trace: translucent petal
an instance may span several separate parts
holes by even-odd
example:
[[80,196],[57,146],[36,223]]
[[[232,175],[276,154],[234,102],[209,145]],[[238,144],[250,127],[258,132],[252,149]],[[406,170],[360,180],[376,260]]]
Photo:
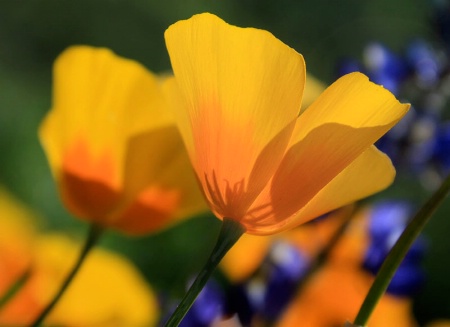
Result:
[[385,132],[398,122],[406,113],[411,105],[407,104],[402,104],[387,90],[380,86],[369,81],[368,77],[360,73],[351,73],[340,78],[325,90],[300,116],[290,144],[294,144],[302,139],[317,127],[329,123],[335,123],[350,126],[356,128],[381,126],[385,126]]
[[181,218],[185,218],[197,213],[207,210],[207,206],[178,131],[175,126],[169,126],[162,128],[154,129],[130,139],[128,146],[125,167],[124,206],[110,221],[113,226],[131,234],[142,234],[157,230],[164,226],[167,226]]
[[176,115],[191,156],[195,170],[214,211],[220,217],[225,216],[240,217],[269,179],[284,153],[293,127],[293,123],[300,109],[305,77],[304,62],[302,56],[278,40],[268,32],[250,28],[240,28],[229,25],[214,15],[208,14],[199,14],[188,20],[175,23],[165,33],[166,42],[172,65],[184,105],[177,108]]
[[[375,192],[389,185],[395,172],[388,158],[380,153],[373,154],[371,150],[362,157],[356,160],[378,137],[383,126],[358,129],[336,124],[327,124],[314,130],[302,141],[293,146],[286,154],[272,181],[253,205],[245,222],[249,233],[251,229],[255,233],[270,233],[287,228],[292,225],[291,221],[294,215],[307,205],[323,189],[348,167],[348,171],[337,180],[354,188],[356,193],[348,193],[354,195],[361,191],[359,185],[365,190],[359,198]],[[316,205],[315,211],[319,215],[335,208],[324,202]],[[344,192],[338,188],[334,188],[336,200],[346,196]],[[299,220],[294,224],[299,224],[316,216],[309,216]],[[369,155],[373,157],[372,161],[363,159]],[[365,163],[370,170],[366,170],[360,162]],[[374,173],[378,173],[382,176],[386,175],[385,180]],[[352,169],[352,163],[356,165],[357,169]],[[372,180],[372,175],[379,178]],[[343,205],[350,202],[342,202]]]
[[320,191],[290,220],[289,225],[297,225],[328,212],[366,197],[378,192],[386,188],[393,182],[395,175],[395,170],[388,156],[378,150],[375,146],[372,146],[364,152]]

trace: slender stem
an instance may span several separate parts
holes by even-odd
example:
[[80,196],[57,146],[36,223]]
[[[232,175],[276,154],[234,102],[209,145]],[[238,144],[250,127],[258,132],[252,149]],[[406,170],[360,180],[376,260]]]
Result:
[[0,299],[0,310],[4,307],[5,307],[7,303],[11,300],[24,285],[30,276],[31,272],[31,269],[28,269],[21,274],[6,292]]
[[391,280],[400,264],[410,247],[413,243],[433,214],[445,198],[450,189],[450,174],[438,189],[422,207],[416,214],[404,231],[391,250],[380,269],[363,303],[355,320],[354,325],[361,326],[365,326],[370,316],[376,305],[386,290]]
[[216,244],[203,268],[187,292],[175,311],[166,323],[164,327],[174,327],[178,326],[207,282],[209,278],[221,260],[242,235],[245,231],[244,227],[236,221],[229,218],[224,218],[223,220],[222,227],[217,240]]
[[41,325],[46,317],[51,311],[58,302],[77,273],[88,254],[97,242],[102,233],[103,229],[97,225],[93,224],[90,227],[89,233],[84,245],[81,251],[77,261],[71,271],[66,278],[61,286],[59,290],[56,294],[53,299],[41,313],[29,327],[37,327]]

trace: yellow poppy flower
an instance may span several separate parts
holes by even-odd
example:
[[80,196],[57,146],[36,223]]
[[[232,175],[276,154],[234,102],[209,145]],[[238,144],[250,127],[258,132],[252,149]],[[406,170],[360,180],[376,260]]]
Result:
[[[101,249],[94,249],[83,266],[64,296],[46,320],[49,325],[80,326],[155,326],[159,315],[157,299],[144,279],[130,262],[124,258]],[[23,287],[17,294],[0,312],[0,325],[28,325],[36,318],[54,295],[71,267],[78,253],[78,245],[61,234],[41,235],[36,241],[36,246],[33,252],[34,260],[32,273]]]
[[[54,295],[77,257],[80,245],[61,234],[39,234],[36,228],[36,215],[0,187],[0,270],[2,278],[0,278],[0,299],[27,270],[30,275],[22,287],[0,310],[0,326],[27,326],[36,318]],[[159,310],[156,297],[143,277],[128,260],[118,255],[102,249],[94,249],[63,297],[46,321],[50,326],[97,326],[155,326],[159,315]]]
[[0,299],[4,296],[14,283],[15,283],[24,275],[31,265],[32,257],[31,252],[35,245],[34,242],[36,231],[32,220],[33,214],[21,203],[14,198],[7,190],[0,186],[0,276]]
[[[64,296],[49,316],[47,321],[55,325],[88,326],[155,326],[159,315],[159,310],[156,297],[149,286],[141,275],[127,259],[120,256],[101,249],[94,249],[87,259],[85,263]],[[52,295],[52,291],[56,292],[72,265],[77,255],[78,250],[74,243],[60,235],[55,234],[42,237],[38,245],[38,252],[36,258],[36,265],[42,268],[36,278],[39,287],[36,296],[41,304],[46,306]]]
[[57,181],[62,199],[67,208],[78,217],[101,225],[119,229],[130,234],[141,234],[159,229],[176,218],[190,215],[206,208],[180,137],[170,113],[158,78],[137,62],[119,57],[107,49],[78,46],[67,49],[57,59],[54,66],[53,106],[40,128],[39,135],[47,156],[53,175]]
[[367,77],[359,73],[350,74],[341,78],[329,87],[305,110],[299,115],[305,81],[305,64],[302,56],[266,31],[232,26],[212,14],[204,13],[174,24],[164,33],[176,81],[170,87],[179,89],[181,106],[174,106],[178,123],[192,163],[208,203],[218,218],[228,217],[237,221],[251,234],[271,234],[296,226],[322,214],[383,189],[393,181],[395,171],[388,157],[374,147],[373,143],[398,122],[408,110],[409,104],[400,104],[389,91],[369,81]]

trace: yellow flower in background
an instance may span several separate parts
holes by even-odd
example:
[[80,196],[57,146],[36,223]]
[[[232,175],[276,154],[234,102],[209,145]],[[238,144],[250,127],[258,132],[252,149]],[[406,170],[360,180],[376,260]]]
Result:
[[53,174],[57,182],[63,202],[72,213],[80,218],[105,226],[115,228],[131,234],[141,234],[159,229],[177,218],[194,214],[207,208],[199,190],[186,153],[160,86],[161,81],[137,62],[119,57],[107,49],[77,46],[68,49],[57,58],[54,67],[53,107],[40,127],[39,135],[47,156]]
[[293,227],[334,209],[384,189],[393,181],[395,171],[388,157],[374,147],[373,143],[397,123],[409,108],[409,104],[400,104],[390,92],[368,80],[366,76],[356,73],[342,77],[328,88],[299,116],[306,74],[303,57],[266,31],[250,28],[240,28],[229,25],[214,15],[206,13],[172,24],[164,34],[176,81],[169,86],[180,91],[180,105],[174,106],[180,129],[194,168],[208,203],[218,218],[227,217],[238,221],[251,234],[270,234]]
[[32,259],[32,251],[35,245],[36,230],[33,221],[33,214],[2,187],[0,185],[0,280],[0,300],[15,282],[28,270],[31,265]]
[[[290,327],[294,326],[311,327],[318,327],[341,326],[347,321],[354,319],[373,281],[373,276],[349,265],[341,265],[332,263],[324,266],[312,276],[298,297],[293,300],[276,325],[278,327]],[[418,327],[412,313],[412,300],[408,298],[398,297],[386,294],[382,298],[369,319],[368,326],[373,327],[399,326],[404,327]]]
[[[348,218],[352,214],[353,206],[346,206],[331,213],[324,219],[319,221],[315,221],[284,232],[266,237],[261,237],[248,234],[244,234],[228,253],[225,255],[220,264],[221,269],[230,281],[234,283],[242,282],[256,272],[263,262],[272,246],[278,241],[287,242],[298,248],[311,260],[316,257],[322,249],[326,247],[331,239],[339,228]],[[348,245],[353,242],[355,238],[346,237],[341,239],[332,251],[333,260],[338,261],[346,261],[342,257],[355,257],[365,250],[366,239],[358,239],[360,248],[357,251]],[[348,264],[354,264],[352,261]]]
[[[127,259],[101,249],[95,249],[86,260],[78,274],[64,296],[49,316],[47,322],[51,324],[68,326],[68,320],[72,326],[155,326],[159,315],[157,300],[150,288],[143,278]],[[36,260],[37,267],[41,267],[40,274],[36,276],[36,288],[39,301],[43,305],[47,304],[51,296],[58,288],[72,266],[78,253],[78,247],[65,237],[58,235],[48,235],[41,238]]]
[[[34,227],[35,216],[5,191],[0,190],[0,270],[0,299],[23,272],[28,270],[32,273],[18,293],[0,310],[0,326],[24,326],[30,324],[47,304],[59,287],[75,260],[81,245],[62,235],[57,234],[41,235]],[[155,326],[159,313],[156,297],[142,276],[128,260],[120,256],[101,249],[94,249],[88,258],[64,296],[46,321],[49,326],[99,327],[108,326]]]
[[[128,260],[117,255],[101,249],[94,249],[63,297],[47,319],[45,324],[67,326],[155,326],[159,315],[159,311],[156,298],[144,279]],[[25,325],[33,321],[54,295],[73,264],[79,250],[79,245],[62,235],[53,234],[42,236],[38,239],[34,255],[33,273],[25,285],[13,299],[0,312],[0,325]]]
[[[375,275],[364,267],[367,255],[373,246],[372,234],[374,206],[364,206],[355,210],[354,206],[346,206],[322,218],[288,231],[267,237],[259,237],[251,235],[243,235],[245,242],[239,243],[225,256],[221,267],[228,279],[234,284],[243,285],[248,298],[254,303],[265,302],[265,306],[260,307],[256,304],[255,315],[251,321],[251,325],[271,318],[279,322],[274,326],[285,327],[298,326],[315,327],[343,326],[346,321],[353,321],[374,279]],[[397,291],[386,292],[367,326],[374,327],[397,326],[406,327],[417,327],[412,308],[412,294],[405,291],[414,289],[414,282],[403,280],[403,282],[397,281]],[[288,301],[281,295],[293,290],[295,283],[300,286],[287,304],[279,311],[280,315],[267,317],[261,308],[268,308],[267,298],[280,296],[280,301]],[[289,251],[284,252],[285,257],[278,252],[273,250],[278,242],[298,249],[302,259],[297,259],[296,264],[287,259]],[[290,262],[291,267],[298,267],[303,260],[307,264],[303,273],[292,278],[294,269],[288,270],[286,262]],[[333,241],[333,247],[326,250],[326,256],[319,252],[328,246]],[[251,293],[252,285],[257,285],[261,290]],[[315,265],[315,260],[325,260],[319,267]],[[244,272],[235,267],[243,262]],[[411,268],[408,280],[416,273]],[[263,259],[256,263],[254,257]],[[250,252],[252,257],[245,261],[245,257],[249,257]],[[392,228],[394,234],[398,230]],[[269,303],[277,303],[273,299]],[[387,238],[389,233],[385,228]],[[261,240],[268,240],[262,244]],[[265,251],[261,245],[265,244]]]

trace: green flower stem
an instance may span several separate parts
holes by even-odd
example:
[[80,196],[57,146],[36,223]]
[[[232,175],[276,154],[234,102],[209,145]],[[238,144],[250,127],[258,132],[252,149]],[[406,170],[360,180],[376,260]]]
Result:
[[24,273],[19,276],[16,280],[6,292],[0,299],[0,310],[11,300],[24,285],[30,276],[32,270],[28,269],[24,272]]
[[58,302],[75,276],[79,270],[82,264],[90,251],[95,245],[102,234],[103,230],[100,226],[93,224],[90,227],[89,233],[84,245],[81,251],[77,261],[71,271],[68,275],[57,293],[53,299],[30,326],[33,327],[37,327],[41,325],[47,316]]
[[361,326],[365,326],[370,316],[378,302],[386,290],[395,272],[412,244],[436,210],[443,201],[450,190],[450,174],[438,189],[416,214],[406,228],[389,253],[378,273],[363,303],[355,320],[354,325]]
[[164,327],[174,327],[178,326],[207,282],[209,278],[221,260],[242,235],[245,231],[244,227],[236,221],[229,218],[224,218],[223,220],[222,227],[215,246],[212,251],[205,265],[187,292],[175,311],[166,323]]

